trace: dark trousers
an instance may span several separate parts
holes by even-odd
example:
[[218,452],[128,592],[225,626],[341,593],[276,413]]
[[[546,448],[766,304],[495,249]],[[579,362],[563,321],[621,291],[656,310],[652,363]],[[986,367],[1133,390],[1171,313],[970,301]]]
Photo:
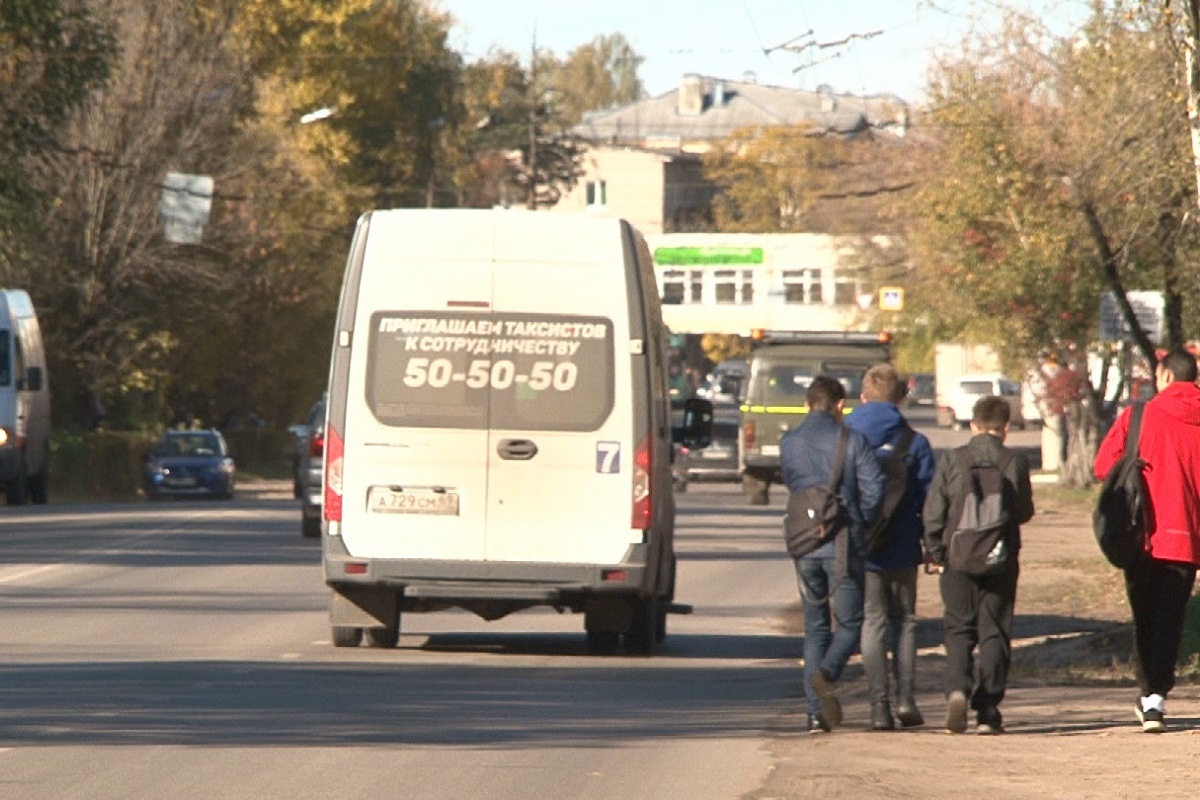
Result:
[[[864,614],[861,641],[862,660],[872,704],[889,704],[889,678],[895,680],[895,697],[899,705],[913,706],[916,658],[916,611],[917,567],[866,571]],[[889,652],[892,658],[890,672],[888,661]]]
[[1165,698],[1174,685],[1176,667],[1187,606],[1195,580],[1197,568],[1190,564],[1157,560],[1146,557],[1125,572],[1126,588],[1134,622],[1134,657],[1137,680],[1142,697],[1157,693]]
[[976,710],[998,707],[1004,697],[1011,658],[1011,631],[1019,566],[1014,562],[1007,571],[997,576],[975,577],[948,568],[941,576],[939,584],[944,608],[944,640],[947,659],[946,692],[962,691],[970,701],[971,707]]

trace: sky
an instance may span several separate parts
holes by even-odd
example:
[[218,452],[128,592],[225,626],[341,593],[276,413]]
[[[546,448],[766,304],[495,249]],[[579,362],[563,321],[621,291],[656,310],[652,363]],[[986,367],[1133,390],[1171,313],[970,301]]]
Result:
[[533,44],[560,57],[601,34],[621,33],[643,59],[638,73],[651,97],[675,90],[682,75],[691,72],[734,80],[750,77],[758,83],[812,90],[826,84],[836,92],[863,96],[892,93],[913,104],[925,99],[926,72],[934,53],[952,48],[974,26],[995,27],[1000,2],[1062,20],[1086,14],[1086,0],[433,0],[459,22],[451,29],[450,44],[470,61],[486,56],[493,45],[516,53],[525,64]]

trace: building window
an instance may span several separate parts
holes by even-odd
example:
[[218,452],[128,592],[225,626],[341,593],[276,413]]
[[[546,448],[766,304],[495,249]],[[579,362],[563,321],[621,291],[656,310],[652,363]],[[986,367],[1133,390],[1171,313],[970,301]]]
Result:
[[690,291],[689,302],[698,304],[702,302],[703,270],[690,270]]
[[663,273],[662,296],[663,304],[672,305],[683,304],[685,296],[685,273],[681,270],[668,270]]
[[601,208],[606,206],[606,181],[590,181],[586,183],[586,203],[588,207]]
[[718,304],[731,304],[736,302],[737,298],[736,272],[733,270],[717,270],[715,273],[715,299]]
[[852,305],[856,304],[859,291],[859,283],[855,278],[838,276],[835,279],[834,291],[835,289],[834,300],[835,304],[840,305]]
[[817,269],[805,269],[803,270],[788,270],[783,272],[785,302],[789,304],[822,304],[822,294],[821,271]]
[[753,270],[744,270],[724,269],[714,272],[716,302],[724,304],[751,304],[753,300]]

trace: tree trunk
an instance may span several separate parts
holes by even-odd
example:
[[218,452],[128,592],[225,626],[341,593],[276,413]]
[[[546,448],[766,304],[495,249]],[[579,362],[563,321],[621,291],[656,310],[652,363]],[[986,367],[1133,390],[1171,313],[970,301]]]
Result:
[[1060,482],[1068,486],[1079,488],[1086,488],[1094,482],[1093,465],[1098,444],[1099,416],[1093,403],[1085,401],[1072,403],[1064,412],[1068,422],[1066,459],[1060,473]]
[[1197,204],[1200,208],[1200,59],[1196,50],[1200,43],[1200,0],[1187,0],[1186,6],[1187,14],[1187,32],[1185,44],[1185,63],[1187,87],[1187,113],[1189,121],[1194,170],[1197,189]]

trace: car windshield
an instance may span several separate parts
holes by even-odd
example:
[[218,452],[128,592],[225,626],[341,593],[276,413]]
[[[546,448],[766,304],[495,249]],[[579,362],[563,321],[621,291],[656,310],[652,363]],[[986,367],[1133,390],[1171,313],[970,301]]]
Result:
[[180,456],[209,457],[222,454],[219,440],[212,433],[190,433],[188,434],[170,434],[159,442],[155,449],[154,454],[158,456]]
[[961,385],[962,392],[966,394],[977,395],[991,395],[993,385],[991,381],[964,381]]
[[861,394],[862,386],[862,377],[868,366],[861,363],[845,363],[827,362],[825,366],[825,374],[838,380],[844,387],[847,400],[854,402],[858,400]]
[[771,403],[798,404],[803,402],[808,387],[811,383],[815,373],[814,369],[810,366],[804,365],[777,365],[770,368],[766,385],[766,402]]

